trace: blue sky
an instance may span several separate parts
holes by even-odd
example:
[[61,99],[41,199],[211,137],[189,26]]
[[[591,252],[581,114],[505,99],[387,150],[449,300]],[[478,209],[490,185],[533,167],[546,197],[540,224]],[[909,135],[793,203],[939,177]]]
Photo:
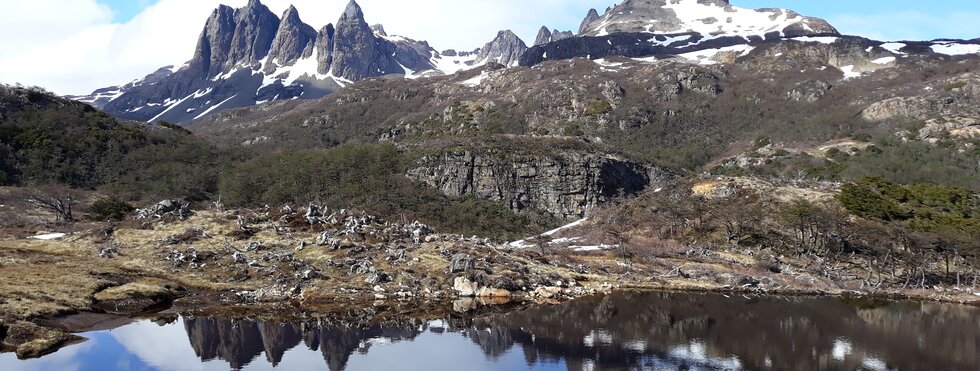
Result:
[[144,9],[157,2],[157,0],[98,0],[99,3],[109,6],[113,11],[113,22],[119,23],[123,23],[127,22],[140,13]]

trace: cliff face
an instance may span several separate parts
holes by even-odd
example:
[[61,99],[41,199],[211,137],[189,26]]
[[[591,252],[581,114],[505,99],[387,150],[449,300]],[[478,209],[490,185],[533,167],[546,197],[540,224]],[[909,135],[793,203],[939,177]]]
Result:
[[450,197],[473,195],[480,198],[503,202],[512,210],[540,209],[562,219],[581,218],[604,202],[615,197],[635,194],[647,188],[666,182],[671,176],[667,171],[608,155],[583,152],[567,152],[554,155],[501,153],[461,150],[423,157],[415,168],[408,172],[409,177],[431,185]]

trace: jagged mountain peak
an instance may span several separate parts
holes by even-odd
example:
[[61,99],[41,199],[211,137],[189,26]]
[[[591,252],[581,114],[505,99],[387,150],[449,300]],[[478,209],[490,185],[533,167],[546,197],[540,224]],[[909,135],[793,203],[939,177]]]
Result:
[[351,0],[346,7],[344,11],[341,16],[340,21],[350,20],[355,19],[359,19],[363,21],[364,15],[362,10],[359,4],[355,0]]
[[490,42],[480,49],[477,60],[483,63],[498,63],[507,66],[515,66],[518,62],[525,51],[529,48],[524,41],[512,31],[508,29],[499,31],[496,37]]
[[718,36],[751,36],[764,37],[775,32],[778,36],[787,37],[820,34],[838,34],[837,30],[822,19],[802,16],[790,10],[773,8],[757,9],[738,8],[726,0],[626,0],[620,4],[609,9],[599,18],[583,23],[581,35],[599,36],[622,32],[676,33],[695,32],[705,35]]
[[582,22],[578,31],[578,34],[584,34],[587,30],[589,25],[600,18],[600,16],[595,8],[591,8]]
[[296,8],[291,5],[284,13],[281,20],[280,25],[272,44],[268,60],[271,62],[266,64],[266,71],[271,72],[275,70],[277,66],[291,64],[302,58],[307,58],[311,56],[314,50],[314,43],[317,37],[317,31],[313,28],[302,21]]

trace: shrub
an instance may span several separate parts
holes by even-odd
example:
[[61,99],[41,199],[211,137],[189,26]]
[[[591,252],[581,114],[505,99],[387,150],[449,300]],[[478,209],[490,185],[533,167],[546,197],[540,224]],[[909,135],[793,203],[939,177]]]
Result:
[[109,197],[95,201],[89,209],[89,213],[93,219],[100,220],[122,220],[135,209],[131,204],[114,197]]

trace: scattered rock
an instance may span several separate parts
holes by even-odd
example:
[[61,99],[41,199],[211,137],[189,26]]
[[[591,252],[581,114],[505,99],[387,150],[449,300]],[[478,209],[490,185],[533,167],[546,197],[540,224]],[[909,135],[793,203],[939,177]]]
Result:
[[449,267],[449,273],[456,273],[465,272],[473,267],[474,259],[471,255],[465,254],[455,254],[451,259]]
[[176,295],[173,291],[166,287],[153,282],[136,282],[106,289],[95,294],[95,307],[108,313],[117,314],[139,314],[168,305],[175,299]]

